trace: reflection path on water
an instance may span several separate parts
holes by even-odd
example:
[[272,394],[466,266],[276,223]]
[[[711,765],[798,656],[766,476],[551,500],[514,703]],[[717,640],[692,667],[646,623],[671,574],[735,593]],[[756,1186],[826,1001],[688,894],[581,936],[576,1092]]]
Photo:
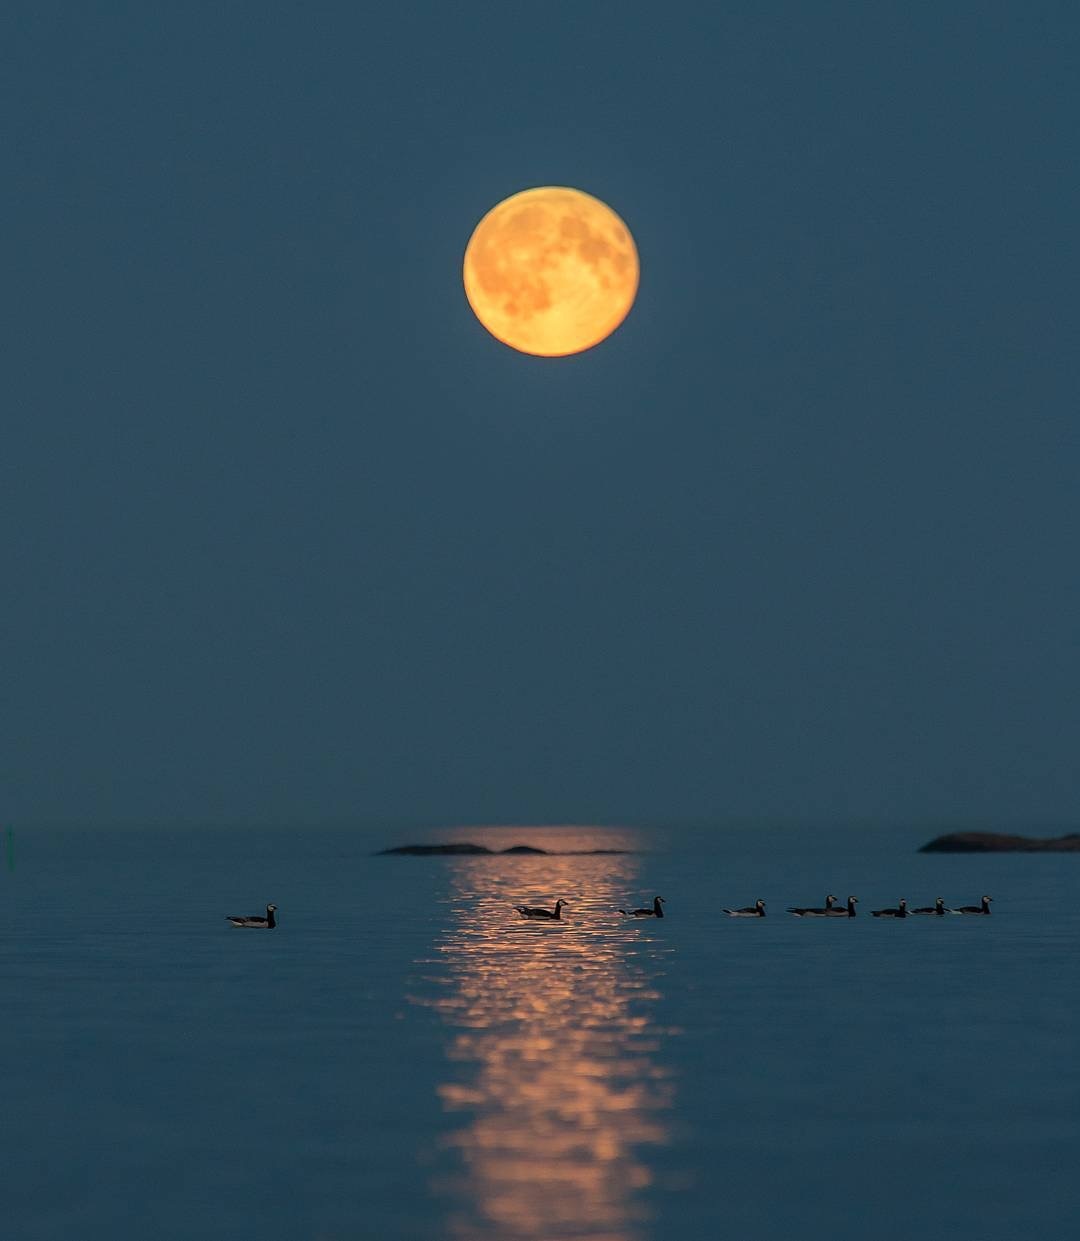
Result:
[[[673,1084],[655,1056],[668,1032],[663,1023],[660,983],[671,940],[669,922],[627,923],[613,911],[635,893],[641,860],[632,856],[453,859],[447,930],[438,947],[438,995],[428,1000],[454,1032],[447,1054],[454,1068],[439,1091],[445,1108],[464,1122],[448,1138],[457,1172],[435,1187],[452,1198],[451,1231],[461,1238],[573,1237],[598,1241],[637,1241],[645,1213],[636,1193],[651,1182],[646,1148],[669,1141],[665,1114],[672,1104]],[[571,902],[561,923],[520,920],[511,907],[521,902],[551,906],[559,896]]]

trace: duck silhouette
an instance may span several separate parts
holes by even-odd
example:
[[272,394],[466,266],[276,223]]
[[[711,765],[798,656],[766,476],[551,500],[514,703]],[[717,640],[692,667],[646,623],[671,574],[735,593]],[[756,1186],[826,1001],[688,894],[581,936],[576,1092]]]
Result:
[[722,911],[730,917],[766,917],[766,912],[765,901],[759,898],[753,906],[748,906],[735,909],[724,908]]
[[267,904],[265,916],[227,916],[227,920],[234,926],[246,929],[274,929],[276,925],[275,912],[277,907],[273,904]]
[[900,918],[904,918],[908,916],[907,905],[906,900],[902,898],[899,902],[897,907],[872,911],[873,917]]
[[981,899],[981,904],[977,906],[973,905],[962,906],[951,911],[953,914],[972,915],[990,915],[990,905],[992,898],[985,894]]
[[827,917],[836,905],[838,898],[830,893],[825,899],[824,907],[787,907],[787,912],[799,917]]
[[946,912],[943,897],[936,898],[934,906],[916,908],[908,912],[914,915],[933,915],[944,916]]
[[855,906],[859,900],[856,896],[850,895],[847,899],[846,907],[834,907],[828,910],[826,916],[832,918],[854,918],[856,914]]
[[626,916],[637,917],[651,917],[664,918],[662,906],[665,899],[657,895],[654,899],[652,908],[640,908],[632,910],[619,909],[618,912]]
[[523,918],[542,920],[561,920],[561,908],[569,903],[564,900],[560,899],[556,901],[553,911],[543,907],[523,905],[517,905],[513,907]]

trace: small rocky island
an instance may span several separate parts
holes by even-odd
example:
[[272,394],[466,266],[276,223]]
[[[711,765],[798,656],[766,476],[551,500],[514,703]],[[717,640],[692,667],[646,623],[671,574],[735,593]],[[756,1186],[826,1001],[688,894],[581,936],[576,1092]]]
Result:
[[[376,852],[376,856],[396,855],[401,856],[487,856],[532,855],[551,856],[552,851],[525,845],[517,845],[501,850],[494,850],[484,846],[466,842],[452,842],[436,844],[413,844],[387,848]],[[556,855],[579,854],[619,854],[627,851],[619,849],[595,849],[593,850],[570,850]]]
[[921,847],[919,852],[938,853],[1058,852],[1080,852],[1080,833],[1071,833],[1057,838],[1038,838],[982,831],[969,831],[945,834],[930,841]]

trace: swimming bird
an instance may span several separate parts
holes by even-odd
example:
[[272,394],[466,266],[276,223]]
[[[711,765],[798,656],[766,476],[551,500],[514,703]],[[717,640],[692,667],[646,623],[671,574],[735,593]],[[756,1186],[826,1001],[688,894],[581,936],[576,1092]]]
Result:
[[546,908],[523,905],[515,905],[514,909],[523,917],[533,919],[561,920],[561,908],[569,903],[562,899],[558,899],[555,904],[553,911]]
[[731,917],[766,917],[765,901],[759,898],[753,906],[742,907],[737,909],[724,908],[723,912]]
[[933,915],[944,916],[946,912],[943,898],[939,897],[935,899],[935,905],[931,907],[921,907],[908,911],[914,915]]
[[950,911],[955,914],[969,915],[989,915],[991,911],[990,909],[991,897],[987,895],[982,895],[980,906],[968,905],[957,908]]
[[800,917],[827,917],[837,904],[837,897],[831,894],[826,897],[824,907],[788,907],[786,911]]
[[639,917],[645,917],[654,916],[658,918],[664,918],[662,906],[665,899],[657,895],[654,899],[653,908],[641,908],[628,911],[620,908],[618,912],[626,916]]
[[854,918],[856,914],[855,906],[858,901],[857,897],[852,895],[847,898],[846,907],[833,907],[829,909],[825,916],[832,918]]
[[899,902],[898,907],[872,911],[873,917],[904,918],[908,916],[907,905],[906,900],[902,898]]
[[249,929],[274,929],[276,925],[275,915],[276,905],[268,903],[265,916],[227,916],[227,920],[231,922],[234,926]]

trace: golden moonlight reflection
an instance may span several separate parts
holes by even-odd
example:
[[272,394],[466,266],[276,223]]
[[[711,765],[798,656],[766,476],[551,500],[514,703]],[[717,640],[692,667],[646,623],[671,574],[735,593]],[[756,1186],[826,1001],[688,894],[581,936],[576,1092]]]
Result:
[[[628,925],[612,914],[636,886],[639,859],[629,855],[452,859],[448,926],[438,950],[442,994],[428,1000],[453,1031],[447,1054],[452,1067],[439,1091],[445,1109],[463,1121],[448,1140],[458,1172],[438,1188],[453,1196],[452,1234],[465,1239],[586,1238],[590,1241],[638,1241],[646,1214],[638,1195],[653,1179],[642,1150],[670,1140],[665,1114],[672,1104],[673,1084],[652,1058],[669,1031],[663,1026],[659,983],[668,949],[667,925]],[[562,922],[539,923],[519,919],[511,907],[522,900],[550,905],[560,896],[570,901]],[[564,848],[611,848],[609,829],[578,829],[575,839],[560,838]],[[496,848],[523,838],[518,828],[504,841],[484,840]],[[556,848],[532,831],[525,833],[530,843]]]

